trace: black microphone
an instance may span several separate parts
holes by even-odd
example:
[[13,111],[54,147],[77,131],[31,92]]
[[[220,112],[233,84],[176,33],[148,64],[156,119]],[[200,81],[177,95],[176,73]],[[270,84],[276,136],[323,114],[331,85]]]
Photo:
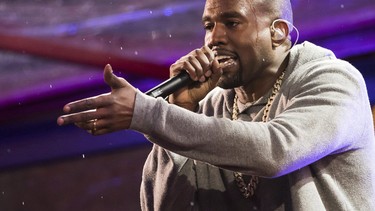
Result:
[[[190,77],[190,76],[185,69],[177,75],[168,79],[145,93],[147,95],[157,98],[157,97],[161,97],[165,98],[179,89],[188,85],[194,82]],[[231,58],[230,60],[220,64],[221,68],[229,67],[230,66],[235,64],[235,63]]]
[[190,78],[190,76],[186,71],[182,71],[177,75],[163,82],[145,93],[146,94],[153,97],[158,98],[156,97],[161,97],[165,98],[179,89],[188,85],[194,81]]

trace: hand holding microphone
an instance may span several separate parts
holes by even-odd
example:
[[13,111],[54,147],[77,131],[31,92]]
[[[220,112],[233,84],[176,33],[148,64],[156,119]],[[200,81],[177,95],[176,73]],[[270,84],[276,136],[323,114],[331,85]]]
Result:
[[172,63],[170,70],[172,77],[166,81],[146,92],[149,96],[166,98],[165,97],[169,96],[169,102],[190,109],[194,108],[201,99],[211,90],[215,87],[217,82],[221,75],[222,68],[217,60],[213,51],[208,46],[203,46],[202,48],[191,51],[190,53],[176,61],[173,65]]
[[[146,94],[153,97],[157,98],[158,97],[162,97],[164,98],[175,92],[180,89],[194,83],[194,82],[190,77],[186,70],[182,70],[178,75],[174,76],[163,82],[146,92],[144,93]],[[223,68],[232,64],[228,62],[229,63],[224,63],[220,64],[220,67]]]

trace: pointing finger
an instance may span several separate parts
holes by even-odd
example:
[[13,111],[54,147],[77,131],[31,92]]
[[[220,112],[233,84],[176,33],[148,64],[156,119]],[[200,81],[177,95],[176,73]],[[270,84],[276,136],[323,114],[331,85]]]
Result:
[[110,101],[109,94],[103,94],[105,95],[101,95],[84,99],[73,102],[70,103],[64,106],[63,111],[66,113],[73,113],[90,110],[105,106],[106,105],[108,105]]
[[96,110],[88,110],[90,111],[79,112],[81,113],[76,113],[60,116],[57,120],[57,124],[60,125],[65,125],[73,123],[86,122],[88,122],[94,119],[97,119],[96,114]]

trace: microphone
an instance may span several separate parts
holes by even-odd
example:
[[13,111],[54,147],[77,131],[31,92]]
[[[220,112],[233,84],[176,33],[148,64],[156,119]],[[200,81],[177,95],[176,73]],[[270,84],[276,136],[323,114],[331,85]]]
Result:
[[[145,93],[147,95],[157,98],[157,97],[161,97],[165,98],[179,89],[188,85],[194,82],[190,77],[190,75],[184,70],[177,75],[163,82]],[[224,68],[229,67],[236,64],[237,63],[233,59],[229,59],[229,60],[219,64],[220,68]]]
[[182,71],[177,75],[163,82],[145,93],[147,95],[157,98],[157,97],[161,97],[165,98],[179,89],[188,85],[193,82],[194,82],[190,77],[190,76],[186,71]]

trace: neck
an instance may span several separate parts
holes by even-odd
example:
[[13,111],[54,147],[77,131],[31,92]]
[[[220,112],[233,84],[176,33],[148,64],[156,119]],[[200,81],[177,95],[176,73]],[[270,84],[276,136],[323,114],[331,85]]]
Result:
[[278,64],[275,68],[268,68],[268,71],[264,70],[251,84],[242,86],[235,88],[235,91],[237,95],[240,102],[244,104],[248,102],[253,102],[257,100],[266,94],[273,86],[278,78],[285,70],[288,64],[289,60],[289,55],[288,53]]

